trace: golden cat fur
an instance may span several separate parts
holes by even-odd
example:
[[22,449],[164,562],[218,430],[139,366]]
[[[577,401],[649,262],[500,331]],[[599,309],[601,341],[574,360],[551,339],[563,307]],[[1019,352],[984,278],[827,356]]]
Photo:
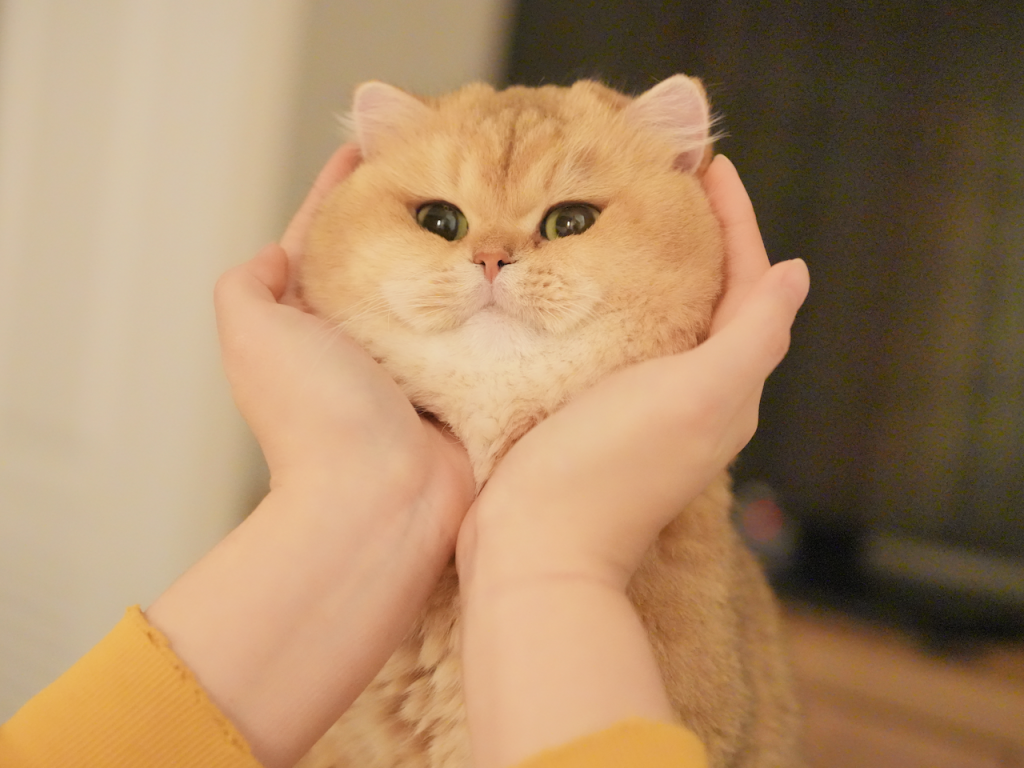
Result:
[[[367,83],[356,92],[352,119],[365,162],[328,198],[312,227],[301,272],[303,294],[310,307],[359,341],[386,367],[416,406],[437,416],[464,442],[480,485],[513,442],[577,392],[626,364],[689,349],[704,339],[723,283],[723,239],[699,180],[710,156],[710,110],[697,80],[676,75],[633,100],[592,81],[567,88],[512,88],[499,92],[478,83],[436,100],[419,99],[381,83]],[[630,585],[630,595],[647,627],[678,717],[705,741],[712,766],[796,766],[797,716],[774,603],[761,572],[730,526],[730,481],[724,473],[663,532]],[[301,763],[305,768],[466,767],[470,762],[460,685],[457,577],[449,566],[419,623],[364,694]],[[598,216],[589,228],[545,230],[548,213],[565,204],[591,205]],[[418,213],[441,201],[461,210],[465,221],[446,211],[454,240],[421,226]]]

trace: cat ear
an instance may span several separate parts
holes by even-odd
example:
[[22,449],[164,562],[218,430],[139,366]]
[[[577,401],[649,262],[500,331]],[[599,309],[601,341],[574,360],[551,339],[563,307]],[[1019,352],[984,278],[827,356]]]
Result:
[[417,98],[393,86],[377,81],[370,81],[359,86],[355,91],[352,110],[349,120],[354,130],[356,140],[363,156],[368,158],[374,154],[382,137],[408,124],[415,124],[426,116],[430,108]]
[[704,89],[699,80],[682,75],[675,75],[663,81],[639,96],[626,109],[627,118],[641,123],[667,136],[677,151],[676,167],[685,172],[697,172],[704,163],[707,149],[712,142],[710,109]]

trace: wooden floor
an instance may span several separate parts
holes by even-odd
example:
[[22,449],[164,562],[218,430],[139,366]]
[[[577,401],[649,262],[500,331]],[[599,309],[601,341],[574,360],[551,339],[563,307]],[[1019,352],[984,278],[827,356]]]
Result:
[[847,618],[790,606],[786,611],[797,676],[805,706],[807,753],[812,768],[1024,768],[1024,646],[991,646],[966,659],[946,659],[928,654],[898,632],[862,624]]

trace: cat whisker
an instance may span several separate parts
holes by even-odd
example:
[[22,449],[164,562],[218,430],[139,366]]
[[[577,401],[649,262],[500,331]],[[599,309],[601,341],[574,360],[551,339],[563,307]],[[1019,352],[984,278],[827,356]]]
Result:
[[326,319],[348,328],[370,317],[382,315],[391,311],[390,303],[384,296],[374,296],[359,302],[343,310],[333,314]]
[[352,320],[361,318],[365,316],[378,313],[380,310],[389,308],[389,302],[386,297],[378,294],[366,298],[352,305],[341,312],[336,313],[333,319],[339,320],[343,311],[348,320]]

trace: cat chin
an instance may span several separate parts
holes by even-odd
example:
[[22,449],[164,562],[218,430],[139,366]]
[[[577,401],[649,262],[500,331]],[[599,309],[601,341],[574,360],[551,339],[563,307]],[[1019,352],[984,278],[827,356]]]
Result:
[[536,330],[512,316],[506,311],[494,305],[488,305],[471,316],[456,333],[466,347],[467,354],[506,358],[523,357],[534,352],[542,340],[542,336]]
[[[365,328],[357,330],[351,335],[366,346],[376,358],[390,361],[386,366],[403,365],[398,361],[406,361],[420,370],[472,372],[474,376],[486,378],[488,373],[503,364],[521,365],[523,360],[535,359],[543,355],[552,342],[551,335],[538,330],[532,325],[514,317],[504,310],[492,304],[476,311],[455,328],[430,332],[398,326]],[[400,376],[403,371],[392,371]]]
[[[575,278],[569,292],[561,279],[548,275],[543,279],[557,282],[560,296],[551,297],[529,285],[538,278],[522,271],[509,276],[507,269],[491,284],[476,270],[462,275],[453,270],[436,277],[440,287],[425,291],[422,279],[402,278],[382,281],[379,288],[381,296],[386,300],[389,311],[407,327],[421,336],[438,335],[450,332],[467,332],[473,335],[488,334],[507,351],[506,340],[521,340],[533,333],[556,337],[574,330],[589,317],[600,300],[601,290],[591,281]],[[565,293],[571,293],[571,300],[565,298]]]
[[511,402],[521,402],[525,396],[543,402],[558,387],[552,383],[567,377],[571,368],[585,367],[586,356],[579,338],[566,338],[539,331],[531,324],[512,317],[501,309],[491,306],[475,313],[457,328],[438,333],[424,334],[393,327],[387,333],[376,327],[368,336],[353,334],[405,389],[404,383],[415,382],[415,387],[405,391],[415,405],[426,408],[444,420],[460,422],[453,412],[465,410],[482,414],[501,413]]

